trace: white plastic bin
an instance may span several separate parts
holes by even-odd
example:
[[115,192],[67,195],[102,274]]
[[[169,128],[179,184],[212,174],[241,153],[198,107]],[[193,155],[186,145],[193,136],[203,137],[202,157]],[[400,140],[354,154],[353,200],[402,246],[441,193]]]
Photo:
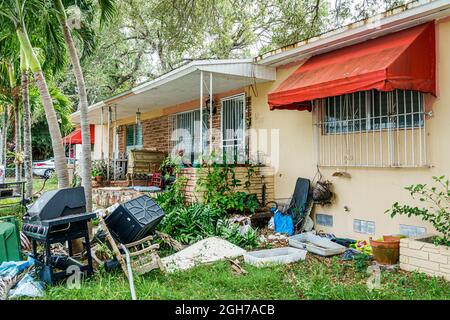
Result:
[[308,232],[296,235],[289,238],[289,245],[294,248],[305,249],[309,252],[322,256],[330,256],[339,254],[343,253],[347,248],[343,246],[331,241],[331,240],[324,238]]
[[248,252],[244,254],[244,261],[249,264],[259,267],[261,267],[279,264],[286,264],[294,262],[305,259],[307,251],[305,250],[288,247],[271,249]]

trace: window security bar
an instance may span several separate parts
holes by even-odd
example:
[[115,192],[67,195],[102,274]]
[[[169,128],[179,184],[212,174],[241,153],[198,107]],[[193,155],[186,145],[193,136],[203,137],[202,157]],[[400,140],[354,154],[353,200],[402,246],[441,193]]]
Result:
[[317,162],[321,166],[338,167],[342,166],[357,167],[419,167],[428,166],[426,130],[426,119],[424,95],[418,91],[398,90],[390,92],[383,92],[372,90],[316,100],[313,105],[313,141]]

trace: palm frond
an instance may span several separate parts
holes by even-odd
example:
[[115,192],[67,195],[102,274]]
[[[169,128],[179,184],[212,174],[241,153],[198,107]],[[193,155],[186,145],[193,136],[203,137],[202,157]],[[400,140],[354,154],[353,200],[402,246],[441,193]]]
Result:
[[116,14],[116,1],[114,0],[98,0],[98,4],[100,9],[100,25],[103,26],[107,23],[113,20]]

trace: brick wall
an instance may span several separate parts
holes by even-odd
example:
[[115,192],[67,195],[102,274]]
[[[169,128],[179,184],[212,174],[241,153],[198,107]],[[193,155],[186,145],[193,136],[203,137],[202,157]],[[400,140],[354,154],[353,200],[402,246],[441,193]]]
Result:
[[[168,126],[169,116],[164,116],[156,118],[142,121],[143,139],[143,148],[156,151],[168,152],[168,141],[169,137]],[[118,136],[118,145],[120,154],[124,154],[126,149],[126,125],[122,125],[119,131]]]
[[143,131],[143,148],[151,150],[159,151],[168,153],[169,139],[168,125],[169,117],[167,116],[163,116],[161,117],[142,121]]
[[400,246],[400,268],[407,271],[416,271],[423,272],[429,275],[436,276],[442,276],[448,281],[450,281],[450,247],[441,245],[442,246],[437,246],[427,241],[433,236],[429,235],[416,237],[401,239]]

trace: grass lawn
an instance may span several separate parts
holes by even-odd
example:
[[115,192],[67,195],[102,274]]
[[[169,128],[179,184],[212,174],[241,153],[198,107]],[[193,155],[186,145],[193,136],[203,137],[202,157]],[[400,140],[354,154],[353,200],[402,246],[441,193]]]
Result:
[[[212,265],[199,266],[188,271],[165,275],[158,271],[153,271],[146,275],[135,277],[135,286],[138,299],[362,299],[366,300],[377,299],[450,299],[450,284],[443,279],[427,277],[423,274],[405,272],[401,271],[392,273],[386,272],[382,273],[380,289],[370,291],[366,285],[368,277],[364,272],[357,272],[352,262],[341,262],[338,258],[330,259],[319,259],[310,255],[306,261],[289,265],[266,268],[256,268],[249,265],[241,264],[248,271],[248,275],[237,275],[233,274],[228,262],[219,262]],[[80,289],[69,289],[64,285],[55,286],[48,289],[45,299],[130,299],[129,287],[126,277],[120,273],[106,273],[100,270],[94,277],[83,282]]]
[[[135,285],[138,299],[365,299],[450,299],[450,283],[440,278],[427,277],[423,274],[399,271],[391,273],[387,272],[382,273],[380,289],[370,291],[365,283],[369,277],[365,272],[358,272],[353,262],[342,262],[336,257],[332,259],[322,259],[309,254],[307,260],[289,265],[266,268],[257,268],[241,263],[248,272],[247,276],[233,274],[228,262],[220,262],[210,265],[196,267],[188,271],[165,275],[158,271],[153,271],[144,276],[135,276]],[[128,280],[121,272],[106,273],[100,268],[92,278],[82,282],[81,289],[70,289],[64,284],[47,288],[45,299],[130,299]],[[35,178],[34,183],[34,193],[42,188],[44,179]],[[0,215],[17,214],[17,208],[0,209]],[[47,181],[44,191],[53,189],[57,187],[55,179]]]

